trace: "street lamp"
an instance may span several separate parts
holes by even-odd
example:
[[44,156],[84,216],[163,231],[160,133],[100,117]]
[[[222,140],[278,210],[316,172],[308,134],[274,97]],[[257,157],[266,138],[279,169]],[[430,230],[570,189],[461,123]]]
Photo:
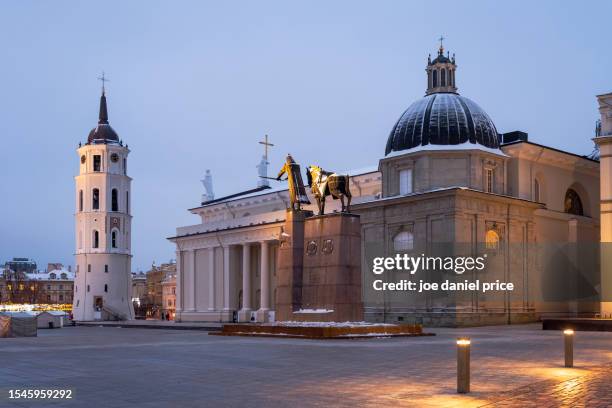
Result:
[[470,354],[471,342],[470,338],[465,337],[463,338],[458,338],[456,344],[457,342],[457,393],[470,393]]
[[569,368],[573,367],[573,352],[574,334],[574,330],[570,329],[563,330],[564,338],[565,364],[565,367],[569,367]]

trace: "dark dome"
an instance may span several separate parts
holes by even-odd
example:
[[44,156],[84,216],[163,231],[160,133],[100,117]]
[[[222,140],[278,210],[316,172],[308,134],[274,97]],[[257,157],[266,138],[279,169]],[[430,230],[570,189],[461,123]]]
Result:
[[90,144],[113,143],[119,142],[119,138],[117,134],[111,126],[107,123],[101,123],[91,130],[88,136],[87,143]]
[[476,103],[465,97],[452,93],[433,93],[413,103],[401,116],[391,131],[386,145],[385,156],[394,151],[400,151],[419,146],[434,145],[456,145],[468,142],[481,145],[490,148],[499,148],[499,143],[496,127],[488,115]]

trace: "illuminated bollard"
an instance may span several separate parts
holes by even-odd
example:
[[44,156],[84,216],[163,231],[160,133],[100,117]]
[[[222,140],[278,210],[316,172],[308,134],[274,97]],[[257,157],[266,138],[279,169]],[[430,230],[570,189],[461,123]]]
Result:
[[570,329],[563,330],[564,338],[565,360],[565,367],[573,367],[573,352],[574,334],[574,330]]
[[470,393],[470,354],[471,340],[468,338],[457,338],[457,393]]

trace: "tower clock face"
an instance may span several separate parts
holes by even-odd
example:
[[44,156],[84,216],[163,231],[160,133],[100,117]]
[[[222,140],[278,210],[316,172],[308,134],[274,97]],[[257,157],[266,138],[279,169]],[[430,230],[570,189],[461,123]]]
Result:
[[86,156],[84,155],[82,155],[80,160],[83,165],[86,161]]
[[111,161],[114,163],[118,162],[119,158],[118,154],[116,153],[112,153],[111,156]]

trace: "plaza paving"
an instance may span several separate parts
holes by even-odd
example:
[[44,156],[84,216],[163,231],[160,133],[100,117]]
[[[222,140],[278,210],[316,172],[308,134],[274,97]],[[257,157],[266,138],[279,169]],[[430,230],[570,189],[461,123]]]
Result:
[[[612,407],[612,333],[576,332],[575,369],[563,368],[562,334],[555,331],[541,331],[539,324],[461,329],[428,329],[438,334],[434,337],[329,341],[208,336],[206,332],[192,331],[98,327],[69,327],[57,330],[40,330],[37,338],[0,339],[0,406],[45,407],[49,406],[126,407],[424,407],[530,406],[545,407],[569,406]],[[472,394],[460,395],[455,394],[455,340],[456,336],[470,336],[472,340]],[[74,389],[73,399],[64,402],[8,400],[8,389]]]

